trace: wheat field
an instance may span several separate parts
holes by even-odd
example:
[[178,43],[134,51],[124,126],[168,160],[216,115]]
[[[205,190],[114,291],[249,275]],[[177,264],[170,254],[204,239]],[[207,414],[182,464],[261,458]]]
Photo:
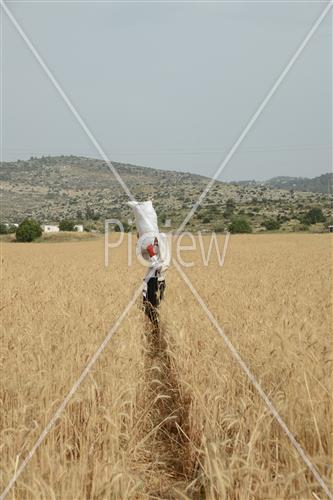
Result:
[[[286,436],[175,268],[168,271],[166,296],[160,311],[160,331],[157,335],[143,316],[139,297],[95,364],[8,494],[10,499],[231,499],[323,499],[326,495]],[[332,324],[331,235],[232,235],[223,268],[214,256],[207,268],[203,264],[198,249],[187,253],[183,260],[194,260],[195,266],[183,269],[289,428],[327,484],[332,490]],[[128,268],[126,243],[112,251],[109,268],[104,268],[103,239],[93,241],[29,244],[2,243],[2,274],[1,425],[1,492],[5,487],[132,296],[145,272],[137,262]]]

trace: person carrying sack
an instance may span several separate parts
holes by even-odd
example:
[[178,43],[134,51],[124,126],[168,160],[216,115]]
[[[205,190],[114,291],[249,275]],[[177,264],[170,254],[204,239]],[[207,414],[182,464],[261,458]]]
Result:
[[143,306],[145,313],[154,325],[158,325],[158,307],[164,295],[166,285],[165,278],[165,273],[169,266],[170,262],[170,255],[168,241],[166,235],[159,232],[156,213],[151,200],[143,202],[130,201],[128,204],[134,211],[137,233],[139,239],[137,247],[137,253],[148,263],[148,269],[144,280],[142,293],[143,295]]

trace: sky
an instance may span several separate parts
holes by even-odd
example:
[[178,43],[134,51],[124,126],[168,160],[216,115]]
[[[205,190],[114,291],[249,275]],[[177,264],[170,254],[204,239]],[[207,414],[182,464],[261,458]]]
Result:
[[[327,4],[321,1],[265,2],[90,2],[6,1],[7,5],[89,128],[111,160],[170,170],[184,171],[212,176]],[[332,11],[324,21],[219,178],[225,181],[251,179],[262,180],[281,175],[313,177],[332,170]],[[66,105],[6,15],[2,13],[2,160],[9,161],[28,158],[32,156],[70,154],[100,158],[99,154]]]

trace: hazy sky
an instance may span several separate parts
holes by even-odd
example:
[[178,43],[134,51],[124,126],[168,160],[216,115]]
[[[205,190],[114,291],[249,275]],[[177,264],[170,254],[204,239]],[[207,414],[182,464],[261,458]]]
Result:
[[[181,3],[9,2],[7,4],[63,88],[111,159],[159,168],[213,175],[217,167],[310,29],[327,2],[277,2]],[[222,180],[241,179],[264,179],[278,175],[295,175],[314,176],[332,170],[332,12],[325,20],[221,177]],[[7,17],[3,13],[3,160],[10,160],[50,154],[73,154],[100,157]]]

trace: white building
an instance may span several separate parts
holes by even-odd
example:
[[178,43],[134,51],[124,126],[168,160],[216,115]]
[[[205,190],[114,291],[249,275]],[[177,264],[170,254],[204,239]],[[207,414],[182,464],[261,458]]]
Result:
[[54,233],[59,232],[59,227],[56,225],[42,225],[42,228],[43,232],[48,233]]
[[171,219],[166,218],[168,219],[165,220],[164,227],[169,228],[171,227]]
[[84,231],[83,226],[84,225],[75,225],[74,227],[75,231],[79,232],[83,232]]

